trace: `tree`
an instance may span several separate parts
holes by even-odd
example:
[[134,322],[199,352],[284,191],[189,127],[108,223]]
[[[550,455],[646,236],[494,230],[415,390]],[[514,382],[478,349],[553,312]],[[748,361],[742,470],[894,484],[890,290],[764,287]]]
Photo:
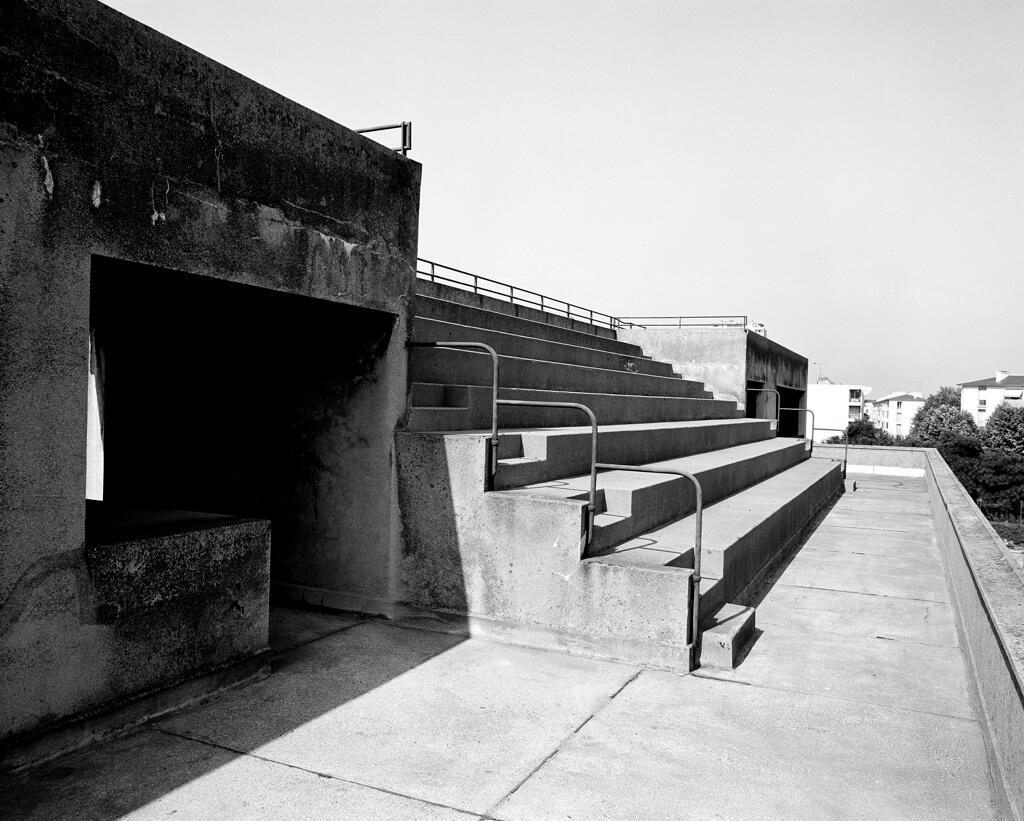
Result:
[[983,442],[988,449],[1010,453],[1024,457],[1024,407],[1012,407],[1003,401],[992,413],[983,431]]
[[[894,439],[888,432],[876,428],[872,421],[868,419],[863,419],[850,422],[846,430],[847,439],[851,445],[890,446],[894,444]],[[826,443],[839,443],[843,441],[842,437],[827,438]]]
[[935,407],[942,406],[948,406],[953,407],[959,410],[961,407],[961,389],[956,386],[944,386],[939,388],[936,392],[927,397],[921,410],[930,410]]
[[937,404],[930,408],[922,407],[915,415],[912,421],[909,443],[915,446],[936,447],[944,434],[955,434],[971,438],[978,438],[977,426],[970,414],[948,404]]

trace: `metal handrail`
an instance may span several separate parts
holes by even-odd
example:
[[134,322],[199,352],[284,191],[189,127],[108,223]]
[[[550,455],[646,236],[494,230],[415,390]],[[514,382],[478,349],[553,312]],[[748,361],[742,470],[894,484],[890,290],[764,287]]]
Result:
[[404,121],[400,123],[378,126],[362,129],[357,129],[356,133],[363,134],[387,130],[401,129],[401,135],[402,143],[401,147],[395,150],[405,156],[412,148],[412,121]]
[[605,463],[597,463],[596,468],[602,470],[618,470],[648,473],[679,475],[689,480],[694,485],[696,502],[695,519],[695,534],[692,582],[693,582],[691,620],[691,641],[695,659],[699,657],[699,607],[700,595],[703,498],[702,486],[695,475],[685,470],[675,468],[636,466]]
[[849,438],[847,430],[843,429],[825,428],[816,428],[820,430],[841,433],[844,439],[844,455],[842,465],[842,470],[843,478],[845,479],[847,475],[848,454],[849,442]]
[[[416,259],[430,268],[427,272],[417,266],[416,275],[433,282],[439,281],[470,290],[474,293],[495,297],[509,302],[535,308],[554,315],[562,315],[571,320],[578,320],[596,327],[607,327],[612,330],[625,327],[637,327],[636,325],[605,313],[582,307],[575,304],[494,279],[423,258]],[[470,278],[470,283],[437,272],[437,268]],[[489,283],[502,289],[489,288],[480,283]]]
[[[746,326],[749,321],[749,315],[711,315],[649,316],[638,316],[620,317],[625,320],[635,320],[645,327],[669,327],[702,326],[719,327]],[[703,320],[721,320],[716,322],[708,322]]]
[[592,430],[591,441],[591,459],[588,513],[583,535],[581,539],[580,552],[581,558],[585,558],[587,550],[592,540],[596,505],[596,469],[598,429],[596,417],[590,408],[580,403],[520,400],[495,399],[495,419],[497,418],[496,409],[497,405],[567,408],[577,409],[585,413],[589,418]]
[[813,410],[806,408],[781,408],[780,410],[803,412],[810,414],[811,420],[811,425],[810,434],[807,438],[810,443],[810,454],[813,454],[814,442],[815,418]]
[[495,349],[488,344],[477,342],[447,341],[432,341],[428,342],[407,342],[408,347],[440,347],[458,349],[480,349],[486,351],[491,357],[493,365],[492,388],[491,432],[487,476],[487,483],[488,489],[492,489],[497,466],[498,442],[497,413],[499,373],[499,358]]
[[775,393],[776,397],[776,401],[775,406],[776,410],[775,415],[776,429],[778,426],[780,417],[781,403],[781,393],[776,389],[771,389],[763,388],[759,389],[747,388],[746,392],[768,392]]

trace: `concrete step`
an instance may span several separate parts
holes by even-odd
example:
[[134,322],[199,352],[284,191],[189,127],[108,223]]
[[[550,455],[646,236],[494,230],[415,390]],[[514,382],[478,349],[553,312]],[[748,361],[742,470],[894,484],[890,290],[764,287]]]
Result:
[[[616,470],[599,473],[597,485],[600,493],[590,555],[597,555],[652,529],[691,513],[695,508],[695,492],[689,480],[677,475]],[[759,482],[807,459],[804,440],[770,439],[672,459],[649,463],[647,467],[681,469],[691,472],[699,479],[706,506]],[[580,474],[563,479],[526,486],[506,493],[569,499],[585,498],[589,489],[590,474]]]
[[699,666],[705,668],[734,670],[744,648],[753,638],[755,627],[755,611],[753,607],[734,604],[725,604],[700,624],[701,641],[700,645]]
[[639,356],[630,356],[585,345],[568,344],[541,338],[442,321],[418,316],[413,323],[412,340],[416,342],[470,341],[488,344],[500,354],[530,359],[670,377],[678,377],[671,364]]
[[[509,356],[499,355],[499,384],[505,387],[565,391],[584,391],[600,393],[682,397],[711,398],[702,383],[673,376],[661,376]],[[412,382],[490,386],[493,380],[493,359],[485,352],[437,348],[413,348],[410,352],[409,371]]]
[[[727,602],[741,601],[744,594],[760,580],[761,573],[773,559],[798,539],[817,511],[842,491],[841,463],[819,458],[811,458],[706,508],[703,515],[702,550],[701,616],[705,617]],[[692,514],[664,526],[650,530],[639,537],[620,543],[599,559],[604,562],[648,566],[654,565],[692,568],[695,522]]]
[[464,326],[481,328],[599,350],[608,351],[631,357],[643,357],[643,351],[639,345],[620,341],[611,336],[596,335],[579,330],[532,319],[422,295],[416,295],[415,316],[443,321]]
[[[711,399],[600,393],[580,391],[540,390],[520,388],[501,388],[500,397],[507,399],[584,403],[593,411],[600,425],[613,425],[702,420],[736,419],[743,417],[733,401]],[[491,427],[491,388],[477,385],[447,386],[453,396],[465,396],[466,405],[460,406],[412,407],[407,428],[413,431],[435,431],[439,432],[485,430]],[[499,409],[499,423],[504,428],[562,427],[579,425],[586,418],[579,410],[504,406]]]
[[[623,425],[610,425],[600,427],[598,441],[598,461],[625,464],[645,464],[767,439],[774,436],[769,420],[726,419]],[[589,470],[591,451],[591,430],[588,426],[501,433],[502,445],[508,448],[511,456],[499,459],[495,480],[495,489],[506,489],[544,482],[568,475],[581,474]]]

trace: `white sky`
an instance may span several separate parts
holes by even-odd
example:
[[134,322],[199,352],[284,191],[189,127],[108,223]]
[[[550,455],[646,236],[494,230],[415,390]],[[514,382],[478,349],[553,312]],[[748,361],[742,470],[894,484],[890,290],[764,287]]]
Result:
[[767,325],[769,336],[805,355],[835,381],[872,385],[876,396],[896,389],[930,392],[940,385],[989,376],[998,368],[1024,373],[1024,6],[1015,0],[746,0],[620,0],[358,0],[244,0],[109,0],[108,4],[352,129],[410,119],[414,124],[414,159],[424,164],[419,255],[614,314],[746,314]]

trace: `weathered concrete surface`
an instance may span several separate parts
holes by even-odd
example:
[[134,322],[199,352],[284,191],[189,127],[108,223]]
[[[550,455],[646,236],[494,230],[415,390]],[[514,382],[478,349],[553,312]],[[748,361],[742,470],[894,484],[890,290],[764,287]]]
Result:
[[549,498],[503,493],[484,493],[487,436],[471,434],[448,436],[399,432],[396,438],[399,470],[399,491],[405,526],[400,601],[412,607],[411,616],[422,610],[461,616],[474,635],[483,635],[610,658],[637,660],[671,669],[689,670],[687,617],[691,571],[677,567],[628,567],[580,560],[586,498]]
[[[758,334],[739,328],[656,328],[637,328],[622,328],[618,333],[620,339],[639,345],[655,359],[671,362],[684,378],[703,382],[716,398],[735,401],[746,410],[748,382],[757,382],[764,388],[804,392],[807,385],[807,359],[777,343]],[[774,417],[774,395],[758,394],[755,399],[758,417]]]
[[936,515],[936,535],[947,570],[953,603],[959,616],[960,629],[972,685],[975,708],[987,729],[986,739],[1001,811],[1009,817],[1024,818],[1024,635],[1024,573],[1008,558],[1006,547],[937,452],[927,448],[927,487]]
[[788,693],[770,688],[646,672],[568,742],[550,762],[493,812],[494,818],[512,821],[582,818],[605,819],[823,819],[897,818],[906,819],[991,819],[980,734],[974,722],[814,695]]
[[379,818],[436,821],[476,820],[477,814],[467,814],[287,765],[195,742],[152,729],[65,759],[36,778],[25,779],[3,791],[5,812],[25,821],[38,821],[74,818],[113,819],[199,818],[238,819],[266,818],[302,820],[312,818],[367,819]]
[[[55,724],[69,710],[85,713],[97,705],[97,693],[102,693],[104,701],[113,702],[203,673],[267,649],[269,594],[270,523],[265,521],[229,521],[225,524],[144,537],[87,544],[71,568],[82,567],[83,572],[37,562],[34,573],[25,576],[4,604],[3,642],[0,646],[0,702],[4,705],[0,735],[17,736],[40,725]],[[15,742],[0,745],[5,754]],[[58,641],[63,629],[68,639]]]
[[594,713],[636,673],[629,667],[479,641],[464,642],[438,634],[367,624],[322,640],[308,650],[303,647],[283,659],[274,677],[252,687],[226,695],[211,704],[158,725],[164,730],[357,783],[366,784],[416,798],[483,814],[542,763],[551,749]]
[[[26,696],[5,703],[4,728],[28,728],[100,706],[115,696],[104,672],[121,663],[127,650],[146,656],[138,645],[82,618],[73,590],[84,569],[87,393],[91,279],[99,259],[127,260],[141,281],[158,268],[387,313],[393,330],[375,360],[366,362],[347,420],[330,420],[345,436],[318,443],[314,492],[295,503],[309,532],[307,561],[281,562],[283,572],[302,564],[322,587],[351,585],[363,596],[389,598],[394,560],[392,430],[405,412],[406,313],[413,290],[420,166],[323,118],[97,3],[80,0],[12,0],[0,6],[0,250],[0,465],[0,615],[12,628],[0,640],[3,652],[34,659],[16,675],[48,681],[53,694],[43,705]],[[30,593],[27,607],[10,598],[40,561],[61,569]],[[235,614],[224,607],[222,630],[230,631]],[[136,636],[145,636],[144,618],[135,624]],[[387,511],[370,523],[366,511]],[[365,518],[344,518],[348,510],[360,511]]]

